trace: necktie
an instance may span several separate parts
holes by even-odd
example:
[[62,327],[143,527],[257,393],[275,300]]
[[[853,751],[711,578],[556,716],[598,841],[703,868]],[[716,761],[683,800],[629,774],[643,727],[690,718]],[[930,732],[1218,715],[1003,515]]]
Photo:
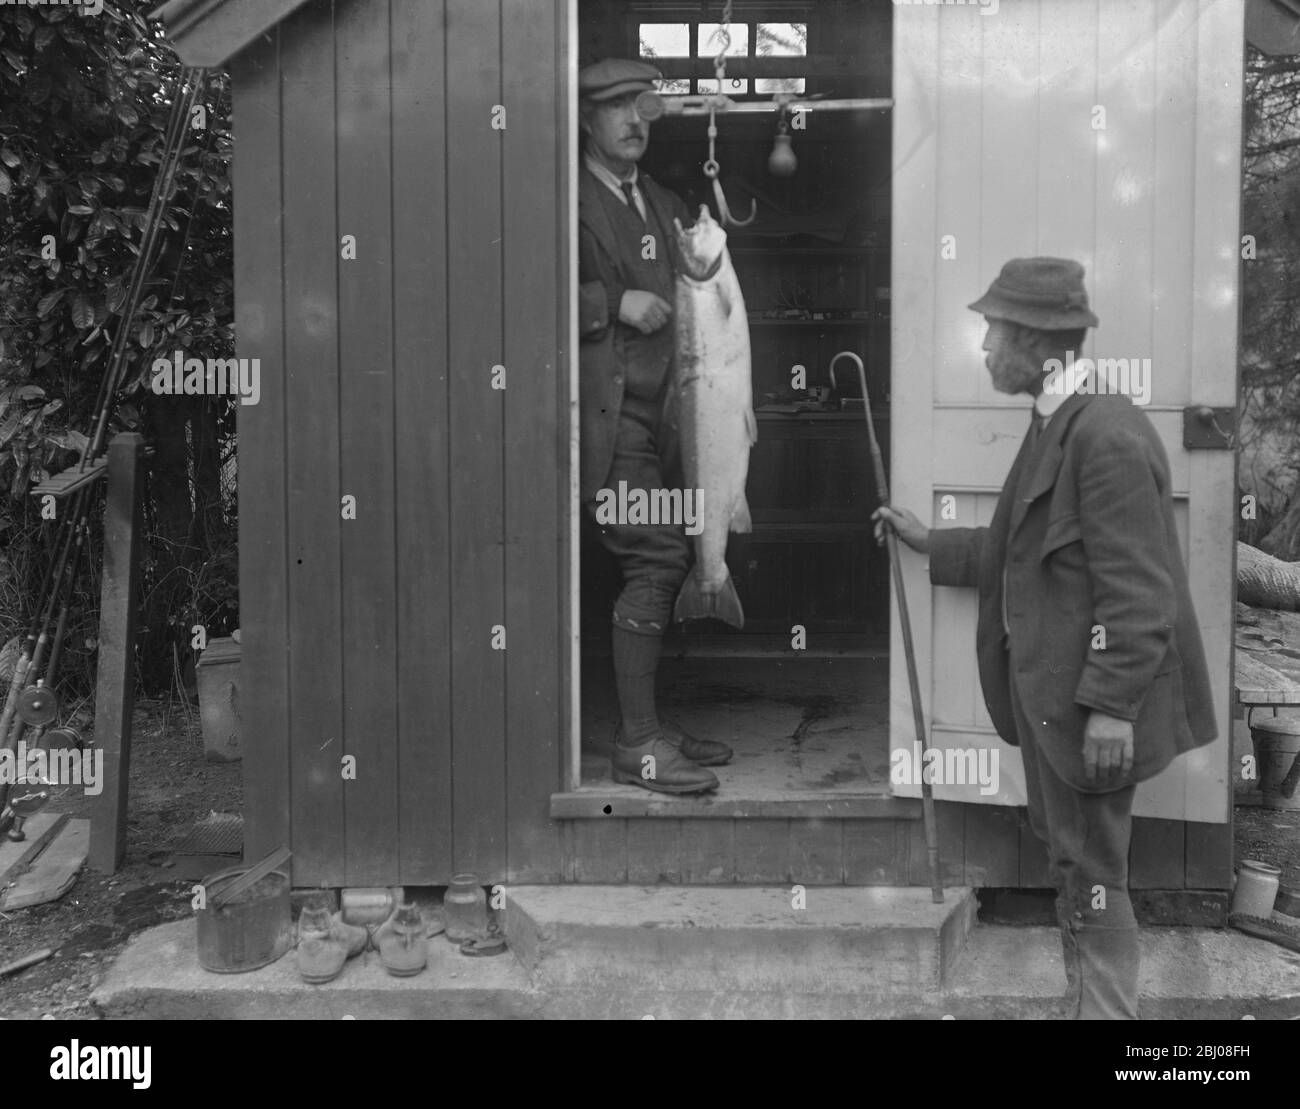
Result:
[[622,181],[620,185],[628,207],[644,222],[634,198],[632,182]]

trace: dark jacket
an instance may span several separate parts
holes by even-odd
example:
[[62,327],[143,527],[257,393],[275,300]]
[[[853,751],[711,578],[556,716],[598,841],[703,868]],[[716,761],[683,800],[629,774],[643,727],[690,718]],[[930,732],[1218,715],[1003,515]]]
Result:
[[[665,368],[672,358],[672,323],[648,338],[617,320],[619,303],[625,289],[645,287],[630,276],[643,249],[639,236],[618,235],[600,193],[613,194],[584,167],[579,171],[579,357],[581,496],[585,503],[603,486],[610,469],[629,359],[636,358],[659,361]],[[637,182],[647,205],[665,231],[666,242],[656,248],[669,259],[672,274],[680,269],[676,239],[672,232],[674,216],[688,227],[692,221],[681,199],[640,172]],[[667,289],[653,290],[672,303],[671,280]],[[661,453],[671,456],[676,444],[661,443]]]
[[[1022,446],[988,527],[931,531],[930,578],[937,585],[978,587],[977,655],[984,698],[997,732],[1011,745],[1018,742],[1011,697],[1018,694],[1039,745],[1058,775],[1080,790],[1098,792],[1153,777],[1178,754],[1214,740],[1216,725],[1209,678],[1175,528],[1168,461],[1151,421],[1124,396],[1080,394],[1062,404],[1041,435],[1033,471],[1021,502],[1015,495],[1026,452]],[[1083,728],[1091,708],[1134,723],[1134,767],[1129,778],[1100,787],[1086,783],[1082,759]],[[1008,583],[1009,652],[1002,622],[1004,566]]]

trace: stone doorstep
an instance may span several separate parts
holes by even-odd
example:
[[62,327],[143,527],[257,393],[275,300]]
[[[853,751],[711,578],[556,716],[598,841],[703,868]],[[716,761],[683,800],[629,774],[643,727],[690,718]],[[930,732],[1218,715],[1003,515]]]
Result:
[[[873,988],[873,972],[847,958],[875,959],[860,934],[864,891],[809,886],[809,914],[822,913],[829,922],[818,930],[849,933],[807,955],[808,925],[786,925],[780,905],[789,906],[789,890],[775,910],[765,903],[760,911],[771,920],[749,922],[741,942],[704,909],[690,926],[661,909],[654,919],[616,925],[613,914],[635,903],[635,887],[519,887],[513,911],[521,920],[507,955],[489,958],[467,958],[439,936],[431,940],[429,968],[414,978],[389,977],[373,951],[350,961],[339,979],[320,987],[301,982],[292,953],[255,973],[209,974],[197,964],[194,920],[169,922],[136,935],[90,998],[98,1013],[109,1019],[480,1019],[641,1019],[886,1019],[1051,1019],[1061,1017],[1064,986],[1058,935],[1052,927],[981,925],[965,933],[963,954],[944,964],[948,978],[941,990],[893,980],[892,989]],[[1281,1019],[1300,1015],[1300,958],[1280,947],[1228,929],[1153,927],[1142,930],[1141,1014],[1147,1019]],[[843,977],[830,989],[819,972],[811,978],[778,974],[744,954],[758,947],[777,959],[838,958]],[[696,969],[688,979],[649,958],[664,949],[643,942],[644,933],[675,931],[687,936],[683,953]],[[594,974],[594,957],[606,960],[618,937],[621,958],[639,964],[636,974]],[[659,893],[761,894],[769,891],[660,887]],[[583,918],[573,901],[546,896],[559,890],[580,896],[589,908]],[[819,893],[856,894],[856,902],[820,904]],[[701,954],[708,943],[727,945],[728,957],[706,960]],[[556,964],[570,958],[586,971],[568,973]],[[853,911],[849,927],[832,927],[837,915]],[[963,914],[950,890],[949,921]],[[613,904],[610,891],[620,891],[622,906]]]
[[730,984],[759,992],[882,994],[938,990],[952,973],[976,918],[976,901],[971,888],[947,889],[943,904],[934,905],[928,888],[806,887],[803,907],[794,908],[791,887],[567,886],[515,887],[508,889],[504,923],[513,951],[536,986],[546,989],[601,985],[630,990],[653,982],[661,989],[699,990],[702,983]]

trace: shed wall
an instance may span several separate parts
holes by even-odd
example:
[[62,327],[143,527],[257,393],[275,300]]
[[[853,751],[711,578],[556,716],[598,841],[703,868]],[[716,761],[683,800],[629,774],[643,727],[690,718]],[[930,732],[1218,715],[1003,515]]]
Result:
[[560,566],[567,566],[565,519],[568,377],[557,368],[567,329],[567,246],[560,229],[567,189],[560,145],[565,6],[514,0],[338,0],[308,4],[234,59],[236,300],[239,356],[262,359],[262,403],[240,409],[241,606],[245,648],[246,842],[250,857],[288,841],[297,885],[441,884],[463,869],[487,882],[559,877],[559,844],[546,807],[560,781],[561,697],[568,662],[556,645],[564,632]]

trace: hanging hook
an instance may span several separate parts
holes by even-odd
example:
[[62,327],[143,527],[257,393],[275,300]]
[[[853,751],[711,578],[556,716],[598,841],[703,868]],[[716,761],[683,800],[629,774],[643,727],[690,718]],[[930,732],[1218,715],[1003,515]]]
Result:
[[714,112],[711,108],[708,128],[709,156],[703,165],[703,172],[712,182],[715,200],[719,211],[719,220],[723,226],[746,227],[755,221],[757,210],[757,200],[751,197],[751,214],[747,219],[741,220],[732,215],[718,177],[720,166],[715,153],[715,142],[717,131]]
[[756,217],[757,207],[756,199],[751,198],[751,215],[745,219],[738,219],[731,213],[721,185],[716,176],[711,174],[715,199],[719,212],[720,222],[725,226],[746,227],[753,223]]

